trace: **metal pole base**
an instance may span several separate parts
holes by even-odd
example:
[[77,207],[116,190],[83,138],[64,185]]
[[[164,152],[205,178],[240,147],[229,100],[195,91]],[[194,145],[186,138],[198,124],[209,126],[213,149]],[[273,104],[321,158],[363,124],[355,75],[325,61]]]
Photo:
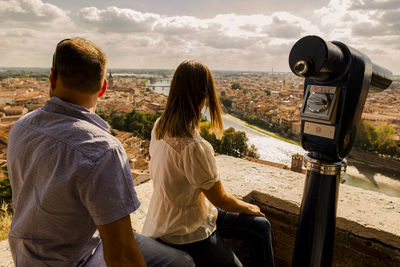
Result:
[[297,231],[294,252],[292,262],[292,267],[323,266],[331,266],[332,261],[336,216],[338,191],[340,180],[340,176],[345,170],[347,165],[345,160],[340,162],[332,163],[325,162],[312,158],[309,154],[304,157],[304,165],[307,171]]

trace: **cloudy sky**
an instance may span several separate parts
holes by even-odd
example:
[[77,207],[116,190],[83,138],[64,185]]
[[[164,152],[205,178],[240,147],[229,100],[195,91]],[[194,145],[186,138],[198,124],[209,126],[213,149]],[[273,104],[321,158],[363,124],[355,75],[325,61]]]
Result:
[[266,71],[289,71],[288,56],[290,49],[297,40],[306,35],[317,35],[327,40],[341,41],[359,50],[370,57],[374,62],[391,70],[396,74],[400,74],[400,0],[247,0],[111,0],[0,0],[0,67],[49,67],[56,44],[62,39],[74,36],[84,37],[98,44],[108,54],[109,68],[175,68],[183,59],[199,59],[215,70],[243,70]]

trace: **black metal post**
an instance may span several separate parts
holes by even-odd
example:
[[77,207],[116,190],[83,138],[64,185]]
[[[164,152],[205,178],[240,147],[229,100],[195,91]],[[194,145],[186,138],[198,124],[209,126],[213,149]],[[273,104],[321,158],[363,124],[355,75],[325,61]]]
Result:
[[346,167],[346,162],[344,161],[333,163],[329,163],[313,158],[311,152],[304,157],[304,163],[307,171],[299,219],[294,252],[292,263],[292,267],[302,267],[311,266],[315,267],[326,266],[331,266],[333,251],[334,238],[336,221],[336,216],[338,192],[340,181],[340,174],[344,172]]
[[320,267],[331,266],[332,261],[336,219],[337,202],[340,174],[345,171],[346,163],[344,159],[350,151],[354,142],[366,98],[369,90],[379,92],[389,87],[392,82],[392,73],[388,70],[372,63],[370,59],[358,51],[338,41],[327,42],[317,36],[306,36],[295,43],[289,55],[289,65],[294,74],[305,78],[304,89],[304,98],[300,113],[301,123],[301,142],[304,149],[309,152],[305,158],[305,165],[307,171],[292,263],[292,267]]

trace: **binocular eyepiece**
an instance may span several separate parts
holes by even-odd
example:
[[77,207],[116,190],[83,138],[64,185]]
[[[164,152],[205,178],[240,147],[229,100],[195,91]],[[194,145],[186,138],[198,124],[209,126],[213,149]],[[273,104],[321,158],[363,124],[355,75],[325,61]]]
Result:
[[[311,79],[322,82],[327,82],[343,78],[347,71],[351,60],[350,51],[348,47],[342,43],[338,42],[328,42],[317,36],[306,36],[295,43],[289,55],[289,64],[292,72],[298,76]],[[392,73],[388,70],[375,64],[372,64],[372,72],[369,90],[379,92],[384,90],[389,87],[392,81]]]

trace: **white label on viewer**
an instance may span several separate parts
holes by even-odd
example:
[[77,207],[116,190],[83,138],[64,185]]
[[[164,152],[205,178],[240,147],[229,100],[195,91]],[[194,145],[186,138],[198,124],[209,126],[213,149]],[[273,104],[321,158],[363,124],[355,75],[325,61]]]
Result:
[[335,127],[333,126],[308,122],[305,122],[304,127],[304,133],[322,137],[332,139],[334,139],[335,129]]

